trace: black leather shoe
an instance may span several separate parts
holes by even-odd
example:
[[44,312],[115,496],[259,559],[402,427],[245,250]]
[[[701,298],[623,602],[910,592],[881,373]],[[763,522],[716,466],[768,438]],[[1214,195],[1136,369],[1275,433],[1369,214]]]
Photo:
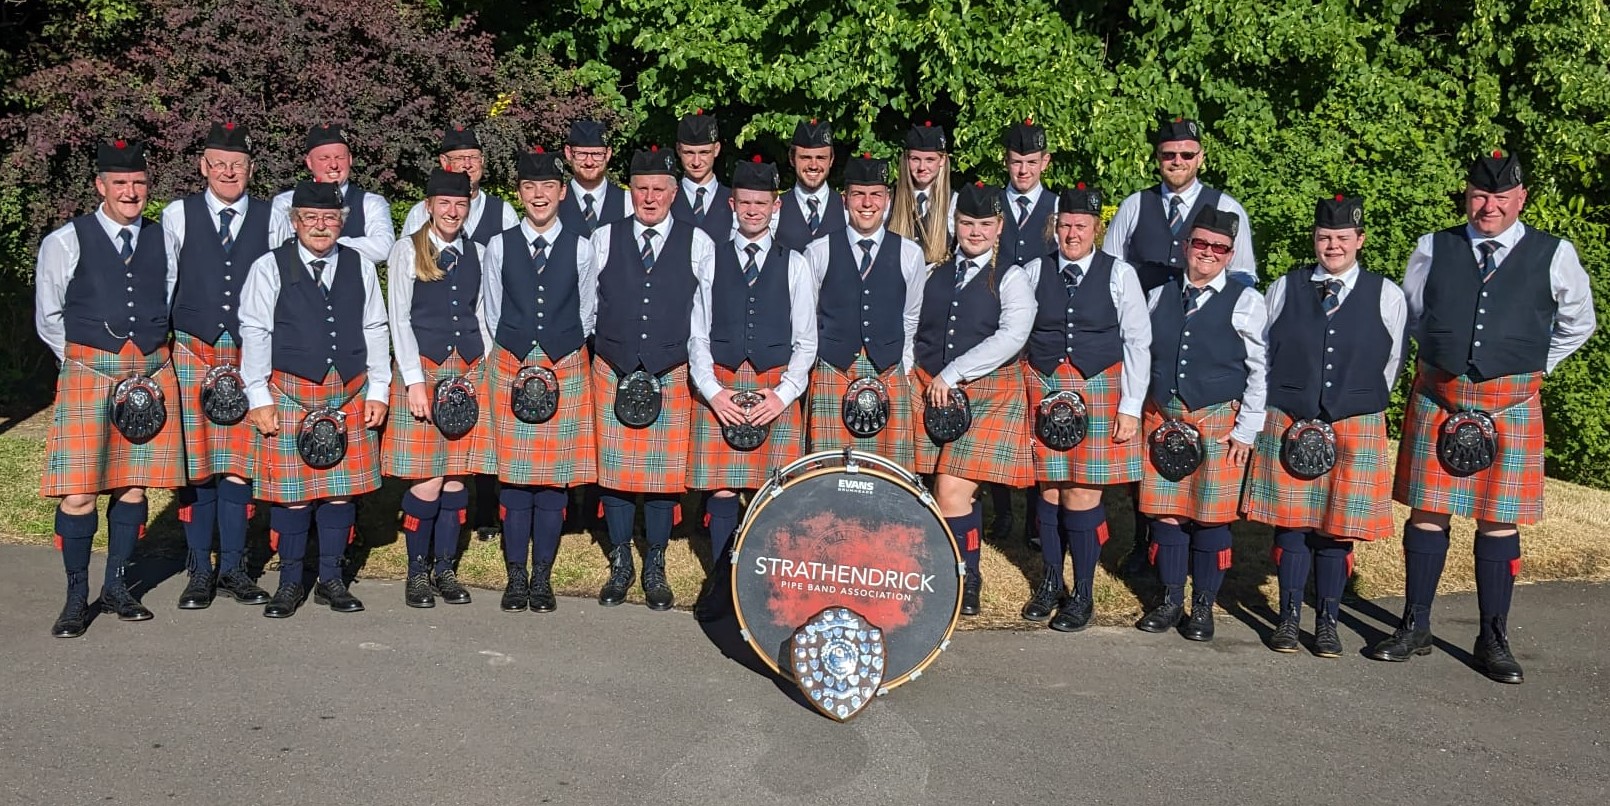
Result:
[[314,603],[322,605],[327,605],[333,612],[350,613],[359,612],[365,609],[363,603],[350,593],[344,581],[339,579],[327,582],[319,581],[314,590]]
[[217,593],[231,597],[238,603],[249,605],[265,605],[271,598],[267,592],[256,584],[244,570],[238,568],[220,576],[217,583]]
[[1300,649],[1301,619],[1302,601],[1293,596],[1291,601],[1285,601],[1280,617],[1280,621],[1267,643],[1268,647],[1274,651],[1282,653],[1297,653]]
[[1214,635],[1213,600],[1205,597],[1194,596],[1190,616],[1186,623],[1181,630],[1182,635],[1188,640],[1202,642],[1211,641]]
[[1093,615],[1093,600],[1087,596],[1077,594],[1063,599],[1059,609],[1049,626],[1054,630],[1065,632],[1077,632],[1085,629],[1089,624]]
[[405,605],[414,608],[431,608],[435,606],[435,597],[428,575],[421,573],[407,575],[405,586]]
[[1336,658],[1342,656],[1343,648],[1339,635],[1337,622],[1335,618],[1329,615],[1324,603],[1322,601],[1316,621],[1314,635],[1313,654],[1318,657],[1325,658]]
[[533,612],[543,613],[555,611],[557,606],[556,598],[551,585],[552,564],[544,563],[533,563],[529,589],[529,609]]
[[1021,617],[1032,622],[1043,623],[1049,620],[1066,592],[1062,579],[1058,575],[1047,573],[1021,610]]
[[471,595],[469,590],[457,580],[455,572],[450,568],[435,574],[432,584],[438,594],[446,604],[469,604],[471,600]]
[[641,582],[648,608],[655,611],[663,611],[671,609],[674,601],[673,592],[668,583],[664,569],[665,547],[654,547],[649,549],[645,556]]
[[152,619],[153,615],[128,589],[121,581],[103,588],[101,596],[101,608],[104,612],[116,614],[120,621],[140,621]]
[[1137,541],[1132,547],[1131,551],[1126,556],[1121,568],[1121,573],[1127,577],[1141,577],[1147,575],[1151,568],[1149,549],[1149,542],[1143,542]]
[[181,594],[177,607],[182,610],[196,610],[208,608],[215,597],[215,584],[211,572],[198,572],[192,571],[189,576],[188,582]]
[[965,576],[962,593],[960,614],[964,616],[973,616],[980,613],[980,601],[982,582],[981,573],[970,569]]
[[82,636],[87,628],[89,613],[87,594],[78,592],[69,592],[63,608],[52,628],[52,636],[59,638],[74,638]]
[[730,563],[719,558],[710,574],[706,579],[694,607],[694,616],[697,621],[704,623],[718,621],[726,614],[730,603]]
[[295,583],[282,583],[265,607],[262,614],[266,617],[278,619],[287,618],[293,615],[305,598],[306,592],[302,585]]
[[1433,637],[1429,626],[1420,626],[1428,623],[1428,613],[1423,615],[1415,613],[1413,608],[1406,608],[1399,625],[1393,634],[1379,642],[1367,652],[1368,657],[1377,660],[1393,662],[1404,662],[1417,655],[1429,655],[1432,651]]
[[500,600],[500,609],[506,612],[521,612],[527,610],[530,603],[530,592],[526,569],[523,564],[506,563],[506,585]]
[[1184,617],[1184,605],[1180,603],[1172,603],[1165,602],[1147,613],[1137,622],[1136,627],[1142,631],[1153,633],[1162,633],[1178,625]]
[[612,547],[609,555],[611,567],[610,576],[600,590],[598,601],[602,606],[616,606],[624,601],[635,576],[635,566],[631,543]]
[[1477,641],[1473,650],[1473,654],[1484,675],[1497,682],[1509,684],[1522,684],[1524,679],[1522,668],[1512,653],[1508,644],[1505,629],[1505,619],[1501,617],[1492,620]]

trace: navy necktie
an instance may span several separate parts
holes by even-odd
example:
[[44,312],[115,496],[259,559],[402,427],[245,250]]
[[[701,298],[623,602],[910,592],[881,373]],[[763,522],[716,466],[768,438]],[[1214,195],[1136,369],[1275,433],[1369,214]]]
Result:
[[324,279],[324,270],[327,265],[327,261],[322,259],[312,261],[309,265],[313,269],[317,283],[322,293],[327,297],[329,292],[329,287]]
[[925,220],[929,211],[929,195],[925,190],[917,193],[917,205],[919,218]]
[[1017,227],[1021,229],[1025,224],[1029,213],[1030,200],[1025,196],[1018,196],[1015,201],[1019,208],[1019,212],[1016,221]]
[[1168,224],[1173,235],[1179,235],[1183,225],[1183,199],[1178,193],[1171,196],[1169,207],[1169,220]]
[[652,245],[652,238],[658,233],[651,229],[645,229],[642,235],[643,242],[643,246],[641,254],[641,259],[646,272],[651,272],[654,266],[655,261],[655,257]]
[[132,231],[125,227],[119,231],[118,236],[122,242],[119,253],[122,260],[125,265],[129,264],[133,256],[134,252],[132,245]]
[[743,269],[744,276],[747,284],[752,287],[759,280],[760,270],[756,256],[760,249],[758,244],[750,243],[743,248],[747,255],[747,259]]
[[458,264],[461,257],[461,253],[455,246],[449,246],[439,252],[437,260],[438,268],[445,273],[452,273]]
[[858,246],[864,251],[860,262],[859,273],[862,280],[865,281],[869,274],[873,262],[872,253],[875,243],[872,239],[863,239],[858,242]]
[[816,234],[821,224],[818,199],[810,196],[807,200],[809,211],[807,226],[812,236]]
[[1486,283],[1494,276],[1498,267],[1494,256],[1501,245],[1497,240],[1486,240],[1477,245],[1482,255],[1482,282]]
[[584,203],[583,216],[584,221],[588,226],[590,232],[597,227],[597,216],[594,197],[589,193],[584,193],[583,198]]
[[695,196],[695,201],[693,207],[693,215],[696,223],[702,223],[706,214],[705,204],[706,188],[701,187],[696,189]]
[[231,230],[232,221],[237,214],[233,208],[226,208],[218,212],[220,221],[218,234],[222,245],[225,251],[229,252],[232,248],[234,240]]
[[1189,320],[1199,309],[1201,298],[1207,289],[1194,286],[1187,283],[1182,290],[1182,299],[1184,307],[1186,320]]
[[1322,309],[1327,317],[1333,315],[1340,305],[1340,293],[1345,285],[1340,280],[1330,278],[1314,283],[1321,296]]
[[540,274],[545,267],[547,259],[546,253],[547,243],[543,236],[539,235],[531,241],[531,255],[535,271]]
[[1082,269],[1075,263],[1071,263],[1064,264],[1063,271],[1063,277],[1066,289],[1069,296],[1073,295],[1082,280],[1084,273]]
[[972,261],[964,260],[959,262],[957,267],[954,284],[954,293],[959,294],[967,281],[968,273],[977,267]]

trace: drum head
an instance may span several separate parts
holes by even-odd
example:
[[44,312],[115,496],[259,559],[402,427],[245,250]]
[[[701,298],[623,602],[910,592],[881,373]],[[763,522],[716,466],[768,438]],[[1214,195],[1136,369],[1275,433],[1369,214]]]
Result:
[[734,606],[747,641],[772,669],[792,678],[790,654],[795,630],[828,607],[847,607],[883,632],[887,657],[881,686],[893,689],[930,664],[947,642],[960,613],[960,554],[934,503],[925,499],[912,483],[878,468],[817,468],[759,491],[732,550]]

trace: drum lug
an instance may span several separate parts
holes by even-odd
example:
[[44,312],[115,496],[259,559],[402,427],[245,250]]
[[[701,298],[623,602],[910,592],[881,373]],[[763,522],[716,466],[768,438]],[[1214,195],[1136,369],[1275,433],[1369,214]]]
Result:
[[855,456],[855,451],[851,448],[846,447],[843,451],[844,464],[843,469],[848,473],[854,474],[859,472],[859,463]]
[[746,642],[752,641],[751,635],[748,629],[741,629],[740,634],[741,638]]
[[939,651],[946,651],[952,642],[948,639],[943,641],[939,647]]
[[967,567],[965,561],[962,561],[957,563],[958,578],[965,578],[967,573]]

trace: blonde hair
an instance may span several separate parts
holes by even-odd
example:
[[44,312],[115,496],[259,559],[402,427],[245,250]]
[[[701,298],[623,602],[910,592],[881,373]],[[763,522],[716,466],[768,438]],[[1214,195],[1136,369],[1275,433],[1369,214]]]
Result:
[[898,174],[888,230],[921,244],[926,262],[933,264],[944,262],[950,255],[949,220],[951,213],[950,158],[948,153],[941,152],[942,162],[931,185],[926,191],[929,195],[929,211],[926,219],[920,218],[916,197],[917,189],[905,165],[906,151],[902,153],[901,169]]
[[416,282],[433,282],[445,278],[446,274],[437,263],[440,251],[430,237],[434,219],[428,221],[412,234],[411,241],[414,248],[414,271]]
[[1060,215],[1067,214],[1074,214],[1091,215],[1096,218],[1096,224],[1092,236],[1092,252],[1100,250],[1107,228],[1107,221],[1106,217],[1082,211],[1065,212],[1059,211],[1047,218],[1045,228],[1044,237],[1058,244],[1057,251],[1060,255],[1060,239],[1056,233]]

